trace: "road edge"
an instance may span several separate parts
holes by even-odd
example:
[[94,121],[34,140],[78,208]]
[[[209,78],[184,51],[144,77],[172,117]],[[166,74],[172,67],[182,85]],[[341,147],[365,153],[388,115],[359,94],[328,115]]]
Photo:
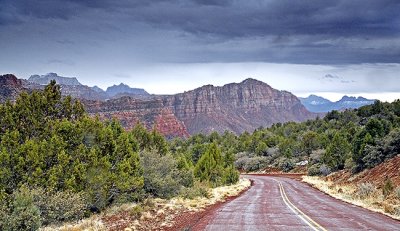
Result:
[[323,193],[335,199],[353,206],[356,206],[360,208],[368,210],[368,211],[383,215],[384,215],[387,217],[396,221],[400,221],[400,218],[395,217],[388,213],[386,213],[382,210],[378,209],[373,209],[366,206],[361,205],[363,204],[358,204],[354,202],[356,201],[347,200],[336,195],[322,190],[315,185],[302,179],[301,178],[301,182],[302,182],[314,189],[318,190],[318,191]]
[[[187,213],[180,216],[175,218],[173,222],[175,224],[169,230],[189,230],[193,231],[200,230],[204,230],[217,210],[227,203],[239,197],[249,190],[254,184],[253,180],[249,179],[250,181],[250,186],[245,188],[239,193],[237,195],[225,197],[224,200],[218,201],[216,203],[209,205],[200,211],[194,212],[185,212]],[[188,221],[188,215],[190,218]]]

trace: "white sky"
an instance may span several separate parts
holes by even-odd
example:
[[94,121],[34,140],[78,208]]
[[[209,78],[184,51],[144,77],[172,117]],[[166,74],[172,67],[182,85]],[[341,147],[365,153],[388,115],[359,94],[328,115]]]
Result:
[[[13,73],[22,78],[27,78],[32,74],[44,74],[50,71],[55,72],[62,76],[75,77],[83,84],[91,86],[97,85],[104,89],[114,84],[125,83],[132,87],[143,88],[151,94],[174,94],[194,89],[207,84],[219,86],[233,82],[240,82],[249,77],[260,80],[279,90],[286,90],[302,97],[314,94],[333,100],[339,100],[343,95],[358,96],[385,101],[392,101],[400,98],[400,80],[397,75],[400,71],[400,64],[368,64],[346,65],[305,65],[295,64],[249,63],[165,63],[141,65],[133,65],[128,68],[121,68],[114,72],[110,72],[110,67],[101,65],[95,66],[83,67],[79,70],[79,74],[63,68],[54,64],[43,67],[43,72],[35,73]],[[0,67],[0,73],[8,73],[8,72]]]
[[154,94],[172,94],[194,89],[203,85],[210,84],[218,86],[233,82],[240,82],[249,77],[257,79],[269,84],[276,89],[289,91],[299,96],[307,96],[310,94],[314,94],[322,96],[332,100],[339,100],[343,95],[356,96],[363,96],[367,98],[379,99],[383,101],[392,101],[400,97],[400,80],[397,75],[400,71],[400,64],[365,64],[338,66],[316,65],[280,64],[266,63],[198,63],[196,64],[158,64],[150,66],[137,67],[107,81],[102,80],[96,83],[91,80],[87,81],[81,78],[84,83],[90,85],[98,84],[104,89],[111,84],[122,82],[126,83],[133,87],[141,87]]

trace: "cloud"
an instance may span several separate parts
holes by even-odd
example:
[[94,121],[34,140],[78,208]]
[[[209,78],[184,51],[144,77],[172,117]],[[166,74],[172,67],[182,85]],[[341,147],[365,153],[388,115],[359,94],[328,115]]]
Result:
[[52,60],[48,60],[47,63],[48,64],[59,64],[63,65],[74,66],[75,64],[74,62],[70,60],[56,59],[50,59]]
[[327,74],[322,78],[329,79],[340,79],[340,77],[336,75],[332,74]]
[[[73,33],[74,38],[59,39],[60,45],[76,46],[78,50],[85,50],[79,44],[85,41],[107,48],[107,42],[98,42],[106,36],[111,41],[126,39],[127,50],[134,50],[137,55],[161,62],[266,62],[312,64],[387,63],[400,63],[400,42],[398,38],[400,34],[400,2],[395,0],[375,1],[371,0],[307,1],[277,0],[249,0],[245,1],[229,0],[165,0],[143,1],[120,0],[116,1],[100,0],[0,0],[0,33],[12,33],[8,28],[1,30],[6,26],[25,23],[30,29],[40,23],[44,25],[40,29],[45,34],[51,34],[59,25],[67,29],[59,37],[69,37]],[[158,47],[155,49],[143,51],[145,47]],[[62,42],[73,40],[76,44]],[[143,53],[138,54],[137,50]]]

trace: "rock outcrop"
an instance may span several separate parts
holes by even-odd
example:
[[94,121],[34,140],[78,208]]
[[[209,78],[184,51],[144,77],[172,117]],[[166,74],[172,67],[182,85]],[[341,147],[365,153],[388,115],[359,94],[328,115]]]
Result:
[[15,100],[18,95],[23,91],[24,91],[28,90],[24,87],[23,80],[17,78],[15,75],[11,74],[7,74],[3,75],[0,75],[0,103],[3,103],[10,99],[11,101]]
[[68,77],[58,76],[58,74],[56,73],[47,73],[49,74],[41,75],[33,75],[27,80],[30,82],[35,83],[41,85],[47,85],[51,80],[55,80],[58,84],[62,85],[77,86],[81,86],[82,84],[78,81],[76,77]]
[[219,87],[208,85],[187,92],[169,96],[155,96],[151,98],[143,99],[136,99],[129,97],[124,97],[117,99],[108,100],[107,102],[87,102],[85,103],[90,113],[94,114],[98,113],[103,117],[109,118],[114,117],[120,119],[125,127],[130,128],[139,121],[143,123],[149,128],[155,127],[167,135],[176,136],[174,135],[184,136],[188,133],[190,134],[201,133],[209,133],[213,131],[222,132],[226,130],[232,131],[238,134],[247,131],[252,131],[261,126],[269,126],[274,123],[292,121],[302,121],[316,117],[316,115],[306,110],[297,97],[289,92],[276,90],[272,88],[267,84],[257,80],[252,79],[248,79],[240,83],[234,83]]
[[216,87],[209,85],[187,92],[175,95],[166,99],[168,106],[173,108],[175,116],[184,122],[190,134],[199,133],[209,133],[213,131],[221,132],[228,130],[238,133],[246,131],[252,131],[261,126],[269,126],[274,123],[292,121],[303,121],[314,117],[315,115],[307,111],[298,98],[289,92],[274,89],[267,84],[254,79],[247,79],[240,83],[233,83],[220,87]]
[[109,119],[114,118],[120,121],[123,127],[129,130],[133,128],[137,123],[141,123],[149,130],[154,128],[167,137],[188,137],[189,134],[183,122],[178,119],[170,108],[165,106],[161,98],[150,98],[145,100],[141,100],[129,97],[121,97],[121,98],[110,100],[104,102],[100,101],[82,101],[91,115],[98,115],[102,119]]
[[[101,89],[97,87],[89,87],[80,83],[76,77],[66,77],[60,76],[56,73],[49,73],[45,75],[32,75],[28,80],[29,84],[36,85],[34,88],[44,88],[44,86],[48,84],[51,80],[55,80],[58,85],[59,83],[61,87],[61,91],[63,95],[69,95],[75,98],[91,100],[105,100],[110,98],[106,93],[106,92]],[[29,88],[33,88],[30,85]]]

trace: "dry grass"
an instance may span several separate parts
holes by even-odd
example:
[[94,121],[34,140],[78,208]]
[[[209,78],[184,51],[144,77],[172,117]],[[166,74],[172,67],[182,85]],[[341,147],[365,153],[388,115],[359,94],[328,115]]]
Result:
[[100,215],[95,215],[78,223],[68,224],[58,227],[47,227],[40,230],[51,231],[55,230],[60,231],[76,231],[80,230],[95,231],[100,231],[107,230],[109,225],[107,222],[111,220],[117,223],[122,221],[127,223],[125,230],[148,230],[159,229],[163,227],[171,227],[175,217],[184,212],[194,212],[199,211],[210,205],[214,204],[220,201],[224,201],[228,197],[235,196],[247,188],[250,187],[251,183],[248,179],[240,179],[238,183],[234,185],[220,187],[209,189],[209,197],[198,197],[191,199],[186,199],[182,197],[176,197],[169,200],[159,199],[148,200],[138,205],[136,204],[126,204],[109,208]]
[[396,219],[400,220],[400,198],[397,198],[394,191],[393,193],[387,197],[384,196],[381,189],[378,189],[375,185],[368,183],[361,184],[357,185],[351,184],[337,184],[322,177],[314,176],[303,176],[303,181],[324,192],[330,195],[335,198],[345,201],[349,203],[357,205],[373,211],[382,213]]
[[63,226],[55,227],[50,226],[50,227],[41,228],[40,230],[43,231],[106,231],[107,229],[106,227],[99,216],[95,215],[87,219],[82,220],[76,223],[64,224]]

